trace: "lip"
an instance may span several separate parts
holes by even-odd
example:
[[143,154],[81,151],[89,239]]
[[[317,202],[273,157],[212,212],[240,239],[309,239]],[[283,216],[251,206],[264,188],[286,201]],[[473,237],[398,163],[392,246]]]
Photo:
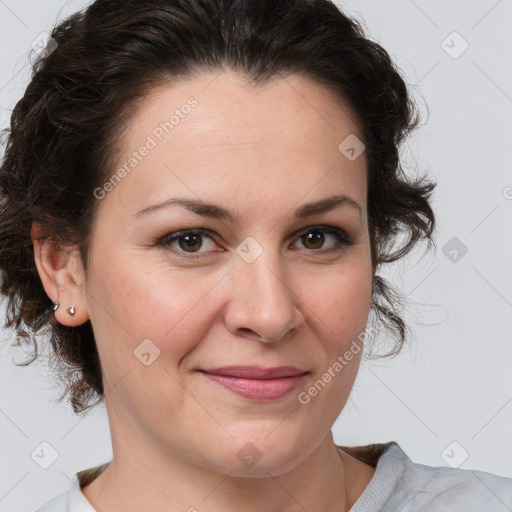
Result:
[[202,373],[210,380],[219,384],[233,392],[246,398],[253,400],[276,400],[288,394],[295,388],[308,372],[292,366],[284,366],[268,368],[253,366],[232,366],[227,367],[203,370],[198,370]]

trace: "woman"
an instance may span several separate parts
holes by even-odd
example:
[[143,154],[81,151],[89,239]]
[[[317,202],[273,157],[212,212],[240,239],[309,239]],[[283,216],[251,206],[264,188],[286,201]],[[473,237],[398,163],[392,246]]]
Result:
[[[402,258],[422,239],[432,243],[435,222],[429,199],[435,185],[424,180],[410,181],[400,171],[398,147],[418,122],[404,83],[384,49],[364,37],[361,27],[327,0],[260,1],[206,0],[156,0],[149,2],[99,0],[56,27],[25,94],[15,107],[0,176],[2,292],[9,298],[8,323],[24,340],[46,327],[75,412],[80,413],[105,400],[113,443],[113,461],[77,473],[69,490],[40,508],[38,512],[280,510],[396,511],[401,510],[505,510],[512,505],[511,480],[484,472],[414,464],[396,442],[349,448],[335,446],[330,429],[346,403],[357,374],[371,309],[397,340],[389,355],[399,352],[406,335],[395,292],[376,273],[378,266]],[[395,244],[402,229],[409,235],[402,247]]]

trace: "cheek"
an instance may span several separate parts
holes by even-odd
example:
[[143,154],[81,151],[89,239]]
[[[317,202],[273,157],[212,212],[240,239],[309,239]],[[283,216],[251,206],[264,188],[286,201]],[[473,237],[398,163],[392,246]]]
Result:
[[[349,397],[358,373],[364,346],[364,337],[371,305],[372,279],[363,268],[352,267],[350,272],[347,270],[331,276],[310,298],[311,307],[309,325],[316,330],[315,335],[319,343],[315,356],[317,363],[314,374],[300,390],[298,396],[298,401],[310,417],[315,419],[316,424],[330,427],[342,411]],[[311,426],[313,436],[315,427]]]
[[[194,273],[193,269],[175,270],[166,262],[158,258],[158,262],[147,262],[153,259],[144,254],[134,255],[128,250],[116,254],[112,253],[96,259],[93,272],[94,280],[90,284],[92,300],[91,317],[99,343],[103,340],[109,340],[109,348],[126,352],[133,357],[133,352],[142,341],[148,339],[153,342],[161,353],[178,360],[204,336],[208,325],[210,307],[204,298],[220,278],[211,272]],[[115,260],[115,266],[108,263]]]
[[[92,293],[91,318],[105,380],[105,389],[113,387],[119,401],[148,421],[158,423],[159,415],[172,414],[185,406],[186,395],[182,394],[181,377],[178,367],[183,359],[207,336],[211,321],[209,314],[213,309],[202,299],[215,284],[213,276],[193,279],[185,272],[169,271],[169,265],[148,263],[147,258],[130,256],[128,252],[114,256],[111,252],[108,258],[95,260],[94,277],[90,284]],[[161,401],[166,397],[173,397],[172,401]],[[116,265],[108,265],[107,261],[115,261]]]
[[[89,286],[92,292],[91,318],[100,354],[106,353],[102,360],[114,365],[115,373],[125,374],[127,367],[139,369],[140,363],[133,354],[145,339],[156,355],[163,356],[159,361],[172,371],[198,345],[212,337],[210,332],[220,320],[217,316],[224,306],[230,302],[229,279],[222,282],[227,268],[176,268],[161,255],[120,247],[94,255],[90,275],[95,276]],[[368,258],[357,250],[337,265],[291,268],[289,284],[295,297],[295,307],[301,309],[306,323],[298,337],[315,337],[319,352],[315,357],[322,367],[329,367],[339,354],[344,352],[365,328],[371,300],[371,269]]]
[[304,281],[303,291],[301,295],[309,309],[314,323],[323,329],[323,338],[335,349],[343,349],[344,345],[350,342],[350,338],[355,337],[366,328],[372,297],[372,278],[370,266],[362,264],[348,264],[336,270],[330,270],[322,277]]
[[[304,400],[309,403],[310,411],[320,415],[329,415],[329,421],[336,418],[348,397],[357,376],[364,345],[364,339],[372,297],[372,276],[368,266],[361,264],[348,265],[336,272],[331,272],[328,278],[316,281],[316,287],[309,283],[308,289],[316,291],[309,295],[308,305],[310,318],[309,323],[316,332],[316,338],[321,342],[321,355],[319,355],[316,375],[309,382],[309,387],[304,389],[305,393]],[[327,402],[336,404],[334,408],[321,406]]]

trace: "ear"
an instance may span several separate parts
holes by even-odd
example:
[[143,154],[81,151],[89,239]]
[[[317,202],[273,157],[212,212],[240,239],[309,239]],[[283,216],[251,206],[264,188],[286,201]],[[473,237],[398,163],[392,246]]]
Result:
[[[53,241],[47,239],[41,240],[41,230],[39,224],[33,223],[31,234],[34,247],[34,256],[37,269],[44,288],[49,298],[55,303],[59,303],[60,307],[55,312],[55,316],[61,324],[72,327],[80,325],[89,320],[89,316],[86,299],[85,276],[77,247],[65,247],[57,244]],[[74,307],[75,312],[74,316],[68,312],[68,308]]]

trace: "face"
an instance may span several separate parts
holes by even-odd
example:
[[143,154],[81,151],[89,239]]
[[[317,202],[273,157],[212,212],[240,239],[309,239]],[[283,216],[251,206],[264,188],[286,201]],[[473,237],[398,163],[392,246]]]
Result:
[[[295,74],[272,82],[259,89],[245,85],[234,75],[228,72],[217,76],[204,74],[186,82],[153,90],[139,105],[124,134],[114,177],[96,194],[100,198],[91,237],[91,249],[83,302],[93,327],[103,371],[115,455],[133,449],[141,458],[165,454],[227,473],[233,471],[247,474],[280,473],[292,468],[322,443],[347,400],[359,367],[361,340],[371,304],[372,268],[366,206],[367,162],[364,151],[356,160],[347,158],[338,147],[348,136],[363,137],[349,113],[325,88]],[[323,209],[321,201],[338,195],[338,202]]]

